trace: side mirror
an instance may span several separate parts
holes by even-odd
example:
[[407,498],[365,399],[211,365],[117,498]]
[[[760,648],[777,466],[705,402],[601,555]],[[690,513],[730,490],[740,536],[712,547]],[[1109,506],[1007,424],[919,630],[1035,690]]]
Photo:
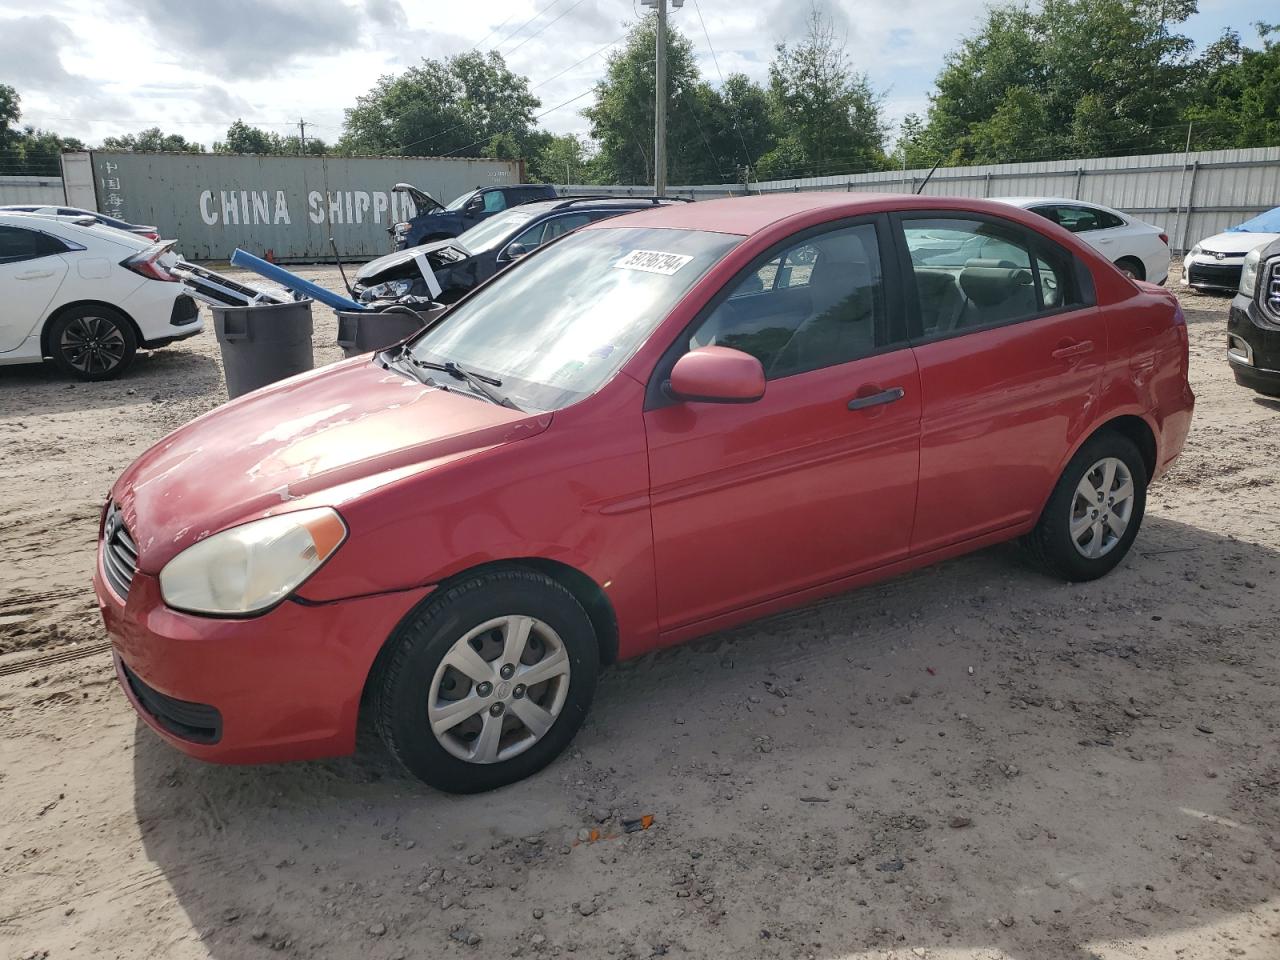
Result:
[[759,360],[745,352],[722,346],[707,346],[694,349],[679,358],[673,368],[670,379],[664,386],[668,395],[678,400],[717,403],[747,403],[757,401],[764,396],[766,385],[765,372]]
[[467,202],[465,209],[467,213],[478,213],[484,211],[484,202],[482,197],[476,197]]
[[506,247],[503,253],[504,259],[513,261],[526,255],[530,252],[524,243],[513,242]]

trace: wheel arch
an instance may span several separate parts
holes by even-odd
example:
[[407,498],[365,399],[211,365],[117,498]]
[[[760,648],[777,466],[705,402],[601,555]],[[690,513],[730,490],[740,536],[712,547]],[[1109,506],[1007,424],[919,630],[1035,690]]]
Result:
[[[603,588],[591,577],[577,568],[566,563],[541,557],[520,557],[484,562],[454,573],[438,583],[435,588],[402,617],[400,623],[406,622],[424,605],[430,603],[436,595],[462,580],[487,573],[506,569],[521,568],[543,574],[564,587],[582,606],[592,624],[597,640],[601,664],[605,665],[617,662],[619,647],[619,632],[615,610]],[[383,641],[365,679],[361,700],[362,705],[366,702],[380,674],[382,664],[391,646],[390,641],[399,628],[399,624]]]
[[42,357],[52,357],[52,347],[50,341],[51,330],[55,322],[68,312],[79,307],[94,307],[107,309],[123,317],[129,324],[133,332],[138,347],[143,348],[143,338],[141,330],[136,321],[126,310],[115,304],[93,299],[79,299],[61,305],[51,312],[45,320],[41,330],[40,340]]
[[1123,271],[1125,268],[1123,264],[1132,264],[1135,269],[1135,279],[1145,281],[1147,272],[1145,263],[1140,256],[1126,254],[1118,258],[1114,262],[1115,266]]

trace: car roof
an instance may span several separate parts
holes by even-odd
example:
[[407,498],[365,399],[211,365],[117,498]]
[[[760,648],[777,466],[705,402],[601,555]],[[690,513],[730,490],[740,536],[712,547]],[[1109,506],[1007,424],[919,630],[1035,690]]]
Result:
[[[922,210],[982,212],[1008,217],[1008,205],[991,200],[963,197],[840,191],[825,192],[783,192],[743,197],[729,197],[698,202],[666,205],[627,215],[626,226],[636,228],[665,228],[695,230],[749,236],[788,221],[799,220],[820,222],[881,212]],[[587,225],[581,229],[615,229],[619,224],[606,221]],[[1043,219],[1033,214],[1025,214],[1033,222]]]
[[1120,211],[1100,203],[1069,198],[1057,197],[997,197],[992,199],[998,202],[1009,204],[1026,208],[1034,205],[1047,204],[1053,204],[1084,207],[1119,213]]

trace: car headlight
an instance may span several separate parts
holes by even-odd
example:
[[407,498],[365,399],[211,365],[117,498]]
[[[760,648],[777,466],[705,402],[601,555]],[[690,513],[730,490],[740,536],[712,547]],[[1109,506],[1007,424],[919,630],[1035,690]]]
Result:
[[399,222],[393,225],[394,234],[399,237],[407,234],[410,230],[411,224],[408,222]]
[[272,516],[225,530],[191,546],[172,559],[160,572],[161,593],[166,604],[176,609],[199,614],[230,615],[252,615],[266,611],[294,591],[332,555],[346,538],[348,528],[335,510],[325,507]]
[[1261,247],[1252,250],[1247,254],[1244,260],[1238,292],[1248,297],[1253,298],[1256,288],[1262,249]]
[[397,298],[409,293],[413,285],[412,280],[394,280],[364,288],[360,293],[361,300],[390,299]]
[[1191,257],[1196,257],[1202,254],[1202,249],[1200,245],[1196,243],[1191,249],[1189,255]]

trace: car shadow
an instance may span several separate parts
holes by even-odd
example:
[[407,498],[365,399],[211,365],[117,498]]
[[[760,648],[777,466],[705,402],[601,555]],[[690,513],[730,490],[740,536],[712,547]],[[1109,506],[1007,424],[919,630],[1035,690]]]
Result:
[[51,363],[0,366],[0,399],[8,414],[57,413],[112,407],[145,405],[175,396],[201,396],[217,390],[222,378],[221,369],[212,356],[181,343],[152,351],[140,351],[129,369],[115,379],[97,382],[83,382],[68,376]]
[[[1132,555],[1110,576],[1093,584],[1062,584],[1027,567],[1014,546],[999,547],[613,668],[604,675],[590,721],[566,756],[532,779],[482,796],[448,797],[405,777],[367,734],[355,758],[254,768],[206,766],[174,752],[139,723],[134,752],[135,805],[147,857],[173,889],[209,956],[231,960],[274,948],[288,955],[391,957],[575,952],[577,956],[818,957],[996,956],[1026,960],[1109,958],[1107,944],[1177,941],[1202,957],[1224,952],[1213,931],[1231,923],[1233,941],[1275,894],[1280,861],[1280,762],[1273,751],[1280,704],[1269,624],[1275,620],[1280,552],[1171,520],[1150,516]],[[653,828],[628,834],[622,822],[652,814]]]

